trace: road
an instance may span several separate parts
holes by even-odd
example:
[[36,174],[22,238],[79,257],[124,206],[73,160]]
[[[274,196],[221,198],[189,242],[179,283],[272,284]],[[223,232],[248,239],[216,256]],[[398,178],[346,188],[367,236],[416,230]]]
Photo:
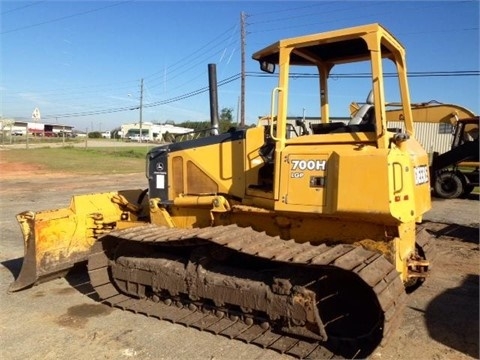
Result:
[[[0,358],[6,360],[43,359],[156,359],[290,359],[286,355],[182,326],[111,308],[96,302],[90,291],[85,273],[75,272],[67,277],[54,280],[17,293],[7,294],[7,288],[19,272],[23,253],[23,241],[14,215],[21,211],[49,209],[66,206],[72,194],[145,187],[144,174],[133,174],[109,176],[76,176],[56,174],[38,176],[20,172],[14,174],[3,171],[0,181],[0,263]],[[422,287],[410,295],[402,324],[386,346],[378,349],[371,355],[372,359],[478,359],[479,251],[478,237],[479,203],[478,197],[466,200],[434,201],[432,210],[425,218],[429,229],[437,238],[438,257],[432,275]]]

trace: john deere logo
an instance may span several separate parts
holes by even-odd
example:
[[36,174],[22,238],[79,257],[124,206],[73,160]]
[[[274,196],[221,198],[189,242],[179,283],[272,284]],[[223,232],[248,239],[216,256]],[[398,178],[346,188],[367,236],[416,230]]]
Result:
[[162,162],[158,162],[157,164],[156,162],[156,170],[158,171],[162,171],[164,170],[164,166]]

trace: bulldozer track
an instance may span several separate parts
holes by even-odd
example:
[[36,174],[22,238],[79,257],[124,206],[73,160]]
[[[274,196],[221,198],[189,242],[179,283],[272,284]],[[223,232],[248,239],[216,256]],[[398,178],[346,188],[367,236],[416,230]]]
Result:
[[417,225],[416,230],[416,241],[417,245],[421,248],[426,259],[430,261],[431,265],[433,263],[436,257],[436,250],[434,241],[434,237],[427,232],[427,224],[423,223]]
[[245,254],[281,263],[305,266],[309,268],[334,267],[354,273],[367,284],[375,294],[383,316],[383,322],[379,326],[383,344],[396,327],[405,304],[406,295],[403,284],[393,265],[382,255],[357,246],[343,244],[328,246],[324,244],[316,246],[309,243],[300,244],[292,240],[287,241],[255,231],[250,228],[243,228],[233,225],[193,229],[164,228],[151,224],[112,232],[96,242],[89,257],[88,270],[92,285],[102,302],[118,308],[183,325],[249,343],[300,358],[319,358],[326,359],[335,358],[340,351],[343,356],[354,357],[362,352],[363,341],[368,344],[370,339],[330,339],[328,349],[323,342],[309,340],[277,332],[256,321],[247,323],[240,320],[238,316],[226,316],[220,317],[211,309],[193,304],[183,304],[172,300],[158,302],[143,298],[136,298],[122,293],[113,282],[109,268],[111,264],[111,252],[104,240],[110,238],[121,239],[125,241],[170,245],[179,244],[212,243]]

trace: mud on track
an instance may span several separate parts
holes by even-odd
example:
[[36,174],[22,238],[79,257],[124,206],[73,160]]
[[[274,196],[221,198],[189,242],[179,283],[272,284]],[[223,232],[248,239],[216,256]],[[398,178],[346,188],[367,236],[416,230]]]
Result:
[[[146,187],[146,180],[143,174],[104,176],[74,176],[67,174],[49,174],[38,169],[9,167],[10,174],[1,169],[0,190],[0,358],[5,359],[138,359],[289,359],[287,356],[212,334],[110,308],[97,302],[84,271],[73,272],[65,279],[58,279],[15,294],[7,294],[7,288],[19,271],[23,254],[23,241],[14,215],[21,211],[49,209],[68,206],[71,195],[76,194]],[[387,345],[373,353],[370,359],[475,359],[479,357],[478,341],[479,295],[479,235],[478,231],[479,203],[478,198],[433,202],[433,209],[425,218],[428,228],[437,238],[438,255],[432,275],[425,285],[409,296],[407,308],[401,325]]]

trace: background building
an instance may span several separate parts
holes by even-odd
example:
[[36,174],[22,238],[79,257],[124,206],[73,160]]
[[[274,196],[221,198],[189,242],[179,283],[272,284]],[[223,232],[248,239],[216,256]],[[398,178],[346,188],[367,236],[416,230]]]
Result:
[[6,119],[0,119],[0,129],[4,136],[25,136],[27,133],[32,136],[38,136],[53,137],[62,136],[64,132],[68,136],[73,136],[73,126],[60,124],[56,124],[33,122],[19,121],[12,119],[4,118]]
[[[175,126],[174,124],[154,124],[150,122],[142,122],[142,140],[155,141],[160,142],[164,141],[168,141],[165,135],[175,135],[188,133],[193,131],[194,129]],[[140,135],[140,123],[121,124],[120,136],[124,139],[138,140]]]

